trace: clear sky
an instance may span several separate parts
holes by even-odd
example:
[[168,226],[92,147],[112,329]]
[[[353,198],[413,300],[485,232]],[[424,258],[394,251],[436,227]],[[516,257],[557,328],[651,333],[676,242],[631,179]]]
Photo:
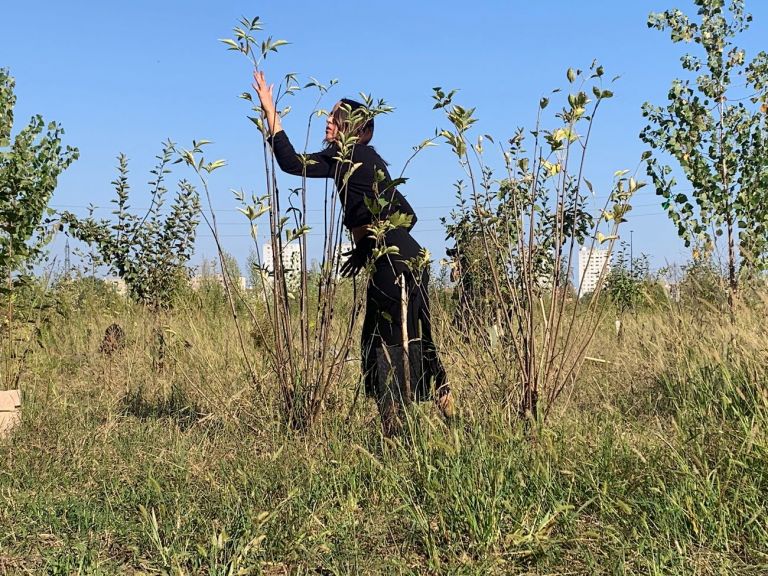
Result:
[[[164,140],[169,138],[185,147],[193,138],[212,140],[207,157],[227,159],[227,166],[216,172],[210,181],[225,247],[243,264],[252,245],[245,218],[237,212],[230,188],[262,193],[264,177],[260,135],[247,119],[248,105],[237,96],[250,87],[251,75],[247,60],[227,50],[217,39],[228,37],[241,16],[262,18],[266,34],[291,42],[267,59],[263,70],[274,80],[294,71],[302,82],[313,76],[321,81],[340,80],[320,105],[329,109],[335,100],[365,92],[384,99],[397,109],[377,122],[374,145],[398,174],[414,147],[446,123],[431,101],[432,86],[460,89],[454,102],[477,108],[477,134],[488,133],[503,141],[519,126],[531,128],[541,96],[566,83],[565,70],[570,66],[586,69],[595,58],[605,67],[607,77],[622,76],[613,87],[616,97],[608,101],[597,118],[587,171],[599,197],[606,197],[615,170],[636,167],[644,147],[637,136],[644,124],[639,107],[645,101],[664,103],[671,80],[680,74],[679,59],[685,48],[672,44],[665,33],[646,28],[647,13],[675,7],[691,12],[691,0],[555,0],[532,2],[519,0],[350,2],[346,0],[322,3],[308,0],[237,1],[165,0],[118,2],[6,1],[0,23],[0,66],[8,66],[17,83],[16,129],[37,112],[64,125],[66,142],[80,148],[81,158],[61,177],[51,205],[85,214],[88,203],[102,207],[96,215],[108,216],[117,156],[122,151],[129,157],[134,208],[147,208],[149,172]],[[420,217],[413,235],[438,258],[445,254],[445,235],[438,217],[447,215],[454,201],[454,182],[463,175],[446,144],[423,151],[407,168],[408,183],[401,188]],[[634,252],[650,254],[654,267],[688,258],[651,187],[640,191],[623,236],[633,230]],[[749,57],[768,47],[768,1],[750,0],[746,6],[756,19],[740,42]],[[315,93],[306,90],[290,100],[293,110],[283,124],[296,144],[303,143]],[[210,234],[201,226],[195,263],[215,255]],[[317,186],[309,222],[320,227],[322,187]],[[324,122],[315,120],[309,140],[320,145]],[[281,175],[282,189],[298,185],[298,179]],[[180,168],[175,175],[191,177]]]

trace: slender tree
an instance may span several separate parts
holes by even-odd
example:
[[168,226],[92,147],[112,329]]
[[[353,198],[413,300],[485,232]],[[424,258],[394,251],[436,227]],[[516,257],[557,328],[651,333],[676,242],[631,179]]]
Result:
[[[726,0],[693,0],[698,12],[692,18],[677,9],[649,14],[648,27],[669,32],[672,42],[696,43],[703,55],[686,54],[680,59],[687,78],[674,80],[669,91],[667,105],[661,106],[645,103],[642,112],[649,122],[639,136],[655,151],[648,153],[647,169],[659,195],[664,198],[663,206],[688,247],[692,244],[714,250],[718,239],[723,236],[726,244],[729,303],[732,309],[742,281],[766,269],[768,242],[768,121],[766,117],[766,98],[768,94],[768,54],[761,52],[751,61],[747,61],[745,51],[734,44],[734,38],[747,29],[752,18],[744,9],[744,0],[734,0],[726,7]],[[669,156],[676,161],[692,190],[689,195],[677,189],[672,166],[664,163]]]
[[59,175],[78,157],[78,149],[62,145],[63,127],[53,122],[46,124],[41,115],[34,115],[29,123],[12,140],[11,136],[16,98],[14,92],[15,82],[6,68],[0,68],[0,273],[5,278],[29,265],[39,255],[48,237],[43,226],[51,196],[57,184]]
[[48,204],[61,174],[78,156],[78,149],[62,145],[63,128],[55,122],[46,124],[40,115],[33,116],[29,123],[12,138],[15,105],[14,80],[7,69],[0,67],[0,280],[0,299],[5,313],[0,325],[0,340],[3,344],[4,368],[4,388],[18,387],[22,368],[12,377],[11,360],[15,355],[15,339],[13,334],[15,289],[19,281],[43,253],[44,246],[51,237],[45,221],[49,211]]
[[129,293],[134,300],[157,310],[170,308],[175,292],[188,275],[187,264],[192,255],[200,211],[199,194],[187,180],[179,180],[177,191],[169,212],[162,212],[167,191],[165,180],[169,173],[175,146],[169,141],[164,144],[162,153],[157,157],[158,163],[152,171],[150,207],[143,216],[131,212],[129,203],[128,161],[124,154],[119,156],[118,177],[112,182],[116,192],[116,198],[112,200],[114,218],[97,220],[90,215],[84,219],[70,212],[61,213],[61,221],[68,226],[69,234],[93,247],[107,266],[126,282]]

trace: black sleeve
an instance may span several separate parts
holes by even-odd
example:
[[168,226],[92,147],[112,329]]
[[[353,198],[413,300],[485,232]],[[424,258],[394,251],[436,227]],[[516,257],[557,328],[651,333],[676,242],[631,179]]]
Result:
[[279,131],[268,139],[271,145],[279,167],[288,174],[313,178],[328,178],[334,176],[336,164],[332,150],[325,150],[321,152],[308,154],[297,154],[293,146],[284,131]]

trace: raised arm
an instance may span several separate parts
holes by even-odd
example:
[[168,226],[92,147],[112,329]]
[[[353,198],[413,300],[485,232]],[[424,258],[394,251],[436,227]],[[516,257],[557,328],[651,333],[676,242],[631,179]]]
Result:
[[268,138],[278,164],[283,171],[293,175],[320,178],[334,177],[335,166],[334,155],[330,151],[308,154],[297,154],[293,146],[282,128],[280,116],[276,110],[273,94],[273,85],[268,85],[263,72],[256,69],[254,73],[254,89],[255,89],[268,124],[269,134]]
[[270,136],[274,136],[278,132],[282,131],[281,119],[277,113],[273,95],[273,84],[268,85],[263,72],[256,69],[253,74],[254,80],[253,86],[260,101],[261,107],[267,120]]
[[281,130],[269,139],[276,160],[281,169],[288,174],[313,178],[331,178],[335,176],[335,169],[336,163],[333,157],[334,153],[329,150],[317,153],[303,154],[296,153],[285,132]]

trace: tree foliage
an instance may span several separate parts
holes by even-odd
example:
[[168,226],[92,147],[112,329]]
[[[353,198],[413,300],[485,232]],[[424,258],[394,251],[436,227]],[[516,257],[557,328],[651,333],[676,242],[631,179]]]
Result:
[[15,81],[3,67],[0,71],[0,273],[4,276],[25,269],[39,257],[49,236],[44,229],[44,220],[47,215],[49,201],[57,183],[59,175],[78,157],[78,149],[62,144],[63,128],[55,122],[46,124],[41,115],[34,115],[29,123],[12,140],[11,135],[13,127],[16,98],[14,91]]
[[647,293],[657,285],[651,277],[649,260],[647,255],[643,254],[637,257],[633,256],[628,248],[626,242],[622,242],[620,250],[617,251],[606,279],[605,291],[607,295],[616,307],[620,315],[629,310],[634,310],[638,308],[649,294]]
[[[502,148],[505,169],[500,179],[484,160],[484,144],[494,140],[485,134],[472,143],[468,133],[475,122],[474,109],[452,104],[455,92],[434,88],[435,109],[443,109],[451,127],[439,131],[456,156],[467,178],[458,182],[458,204],[449,221],[443,219],[448,237],[457,241],[453,254],[458,263],[459,307],[463,326],[487,346],[498,373],[504,375],[504,386],[509,386],[508,374],[515,374],[514,386],[508,391],[522,417],[545,418],[564,388],[574,381],[583,364],[584,352],[594,334],[601,313],[596,304],[603,283],[599,281],[594,302],[585,302],[583,314],[573,312],[581,303],[570,304],[569,275],[579,246],[605,246],[610,253],[631,207],[630,198],[644,185],[622,169],[615,173],[614,186],[600,211],[588,209],[589,195],[595,195],[592,185],[584,176],[585,159],[595,115],[601,103],[613,97],[612,91],[603,87],[604,68],[594,61],[587,72],[570,68],[566,73],[569,91],[555,116],[555,126],[547,131],[542,115],[551,102],[547,97],[539,101],[539,117],[529,139],[522,128]],[[545,401],[542,412],[538,412],[539,393]],[[608,270],[605,266],[599,275],[603,281]]]
[[156,166],[151,172],[153,179],[149,182],[152,200],[148,211],[142,216],[130,212],[129,200],[128,161],[124,154],[119,155],[118,177],[113,182],[117,197],[113,199],[115,220],[97,220],[90,215],[84,219],[70,212],[62,213],[62,222],[67,225],[72,236],[95,247],[105,262],[126,284],[130,294],[135,301],[157,309],[168,308],[180,283],[188,277],[186,265],[192,255],[197,227],[200,220],[200,200],[196,189],[185,179],[178,181],[178,190],[169,211],[162,212],[167,191],[165,181],[175,148],[171,141],[165,144]]
[[[699,46],[704,55],[685,54],[680,61],[689,78],[673,80],[666,105],[643,104],[643,113],[649,123],[640,137],[656,151],[656,155],[649,154],[647,168],[659,195],[665,199],[663,205],[687,245],[701,245],[710,250],[714,249],[717,238],[724,235],[727,244],[728,280],[732,299],[738,291],[740,279],[753,275],[765,269],[768,262],[768,162],[768,120],[765,113],[768,94],[768,54],[761,52],[749,62],[744,51],[734,44],[733,39],[748,27],[752,17],[744,12],[744,0],[733,0],[727,8],[725,0],[693,0],[699,11],[691,18],[678,9],[650,15],[647,26],[669,32],[673,42],[693,42]],[[662,161],[663,156],[671,156],[679,165],[694,191],[687,194],[677,189],[672,167]]]

